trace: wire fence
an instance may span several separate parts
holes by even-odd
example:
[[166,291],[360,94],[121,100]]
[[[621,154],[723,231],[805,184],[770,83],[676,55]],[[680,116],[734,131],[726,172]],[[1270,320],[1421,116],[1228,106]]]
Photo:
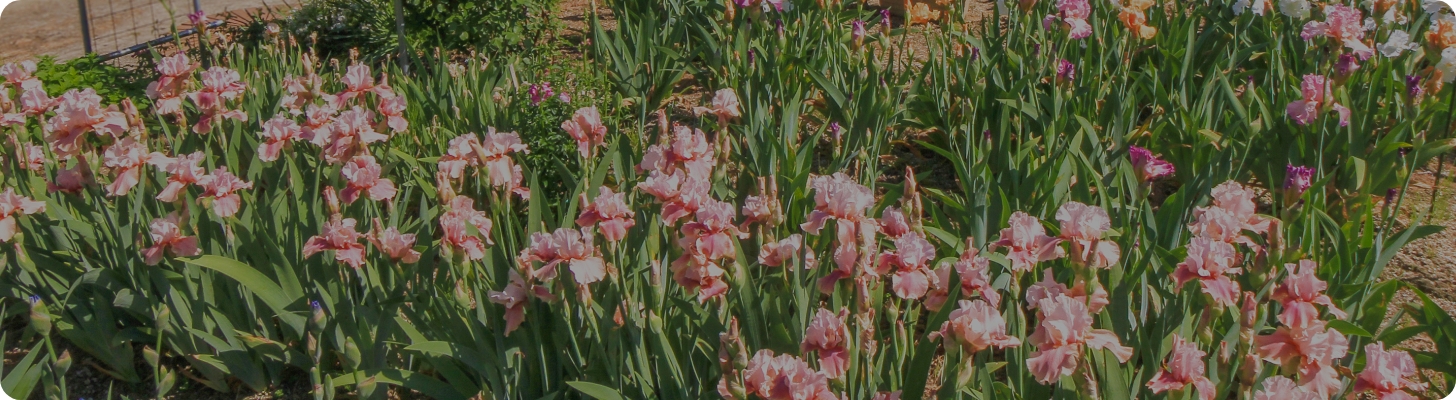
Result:
[[77,0],[79,4],[83,39],[86,52],[107,55],[123,54],[129,49],[139,44],[152,42],[165,36],[169,36],[174,28],[190,24],[187,15],[202,10],[198,0]]

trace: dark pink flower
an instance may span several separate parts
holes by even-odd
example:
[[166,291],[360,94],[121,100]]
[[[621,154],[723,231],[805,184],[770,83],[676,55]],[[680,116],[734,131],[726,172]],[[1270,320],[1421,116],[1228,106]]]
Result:
[[391,199],[395,196],[397,191],[393,182],[389,179],[382,176],[382,168],[376,161],[374,157],[362,154],[351,159],[341,168],[341,174],[347,182],[347,186],[340,192],[341,200],[347,204],[353,202],[366,193],[371,200],[382,201]]
[[1129,155],[1130,161],[1141,182],[1150,182],[1173,174],[1175,170],[1172,164],[1159,158],[1148,150],[1137,146],[1129,146]]

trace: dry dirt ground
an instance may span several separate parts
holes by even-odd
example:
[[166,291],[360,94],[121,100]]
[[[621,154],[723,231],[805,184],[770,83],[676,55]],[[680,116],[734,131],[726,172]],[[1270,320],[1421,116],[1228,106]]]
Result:
[[[69,60],[84,54],[79,0],[19,0],[6,6],[0,16],[0,58],[0,62],[24,60],[50,54],[60,60]],[[94,49],[99,54],[145,42],[169,34],[173,20],[162,0],[84,0],[90,15]],[[203,11],[216,17],[234,11],[266,8],[293,8],[300,0],[197,0]],[[179,29],[186,29],[188,21],[185,15],[192,12],[193,2],[189,0],[164,0],[173,7]]]

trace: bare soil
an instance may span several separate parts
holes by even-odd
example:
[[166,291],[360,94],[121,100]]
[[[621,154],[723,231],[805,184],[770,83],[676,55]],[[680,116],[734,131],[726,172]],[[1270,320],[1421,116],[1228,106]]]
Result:
[[[5,7],[0,14],[0,37],[6,44],[0,47],[0,62],[20,61],[49,55],[61,60],[73,59],[84,55],[84,46],[81,31],[80,0],[19,0]],[[179,30],[189,28],[186,14],[192,13],[192,2],[185,0],[85,0],[92,23],[93,49],[100,54],[142,43],[169,34],[175,22]],[[214,19],[223,19],[238,10],[275,9],[291,9],[301,0],[198,0],[202,10]],[[173,12],[169,12],[163,2],[171,5]]]

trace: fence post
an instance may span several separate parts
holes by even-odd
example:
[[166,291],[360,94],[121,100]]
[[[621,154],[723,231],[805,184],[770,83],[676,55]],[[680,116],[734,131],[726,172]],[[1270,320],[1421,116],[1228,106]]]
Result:
[[83,46],[84,51],[88,54],[93,52],[93,46],[86,0],[78,0],[79,12],[81,27]]
[[393,4],[395,16],[399,56],[402,69],[406,75],[410,70],[410,56],[405,32],[403,2],[402,0],[393,0]]

